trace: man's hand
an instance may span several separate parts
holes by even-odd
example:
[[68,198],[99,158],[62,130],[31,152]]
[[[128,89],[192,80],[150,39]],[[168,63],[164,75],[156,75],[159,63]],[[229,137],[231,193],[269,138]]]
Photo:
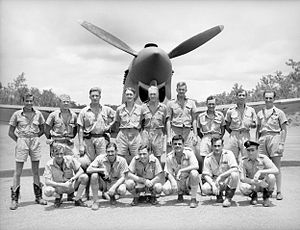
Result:
[[62,184],[63,185],[61,186],[65,188],[68,189],[73,187],[73,183],[69,180],[65,182]]
[[197,136],[195,133],[192,138],[192,142],[194,146],[197,144],[198,140]]
[[109,196],[113,196],[115,193],[115,188],[113,187],[111,187],[107,192]]
[[147,179],[146,178],[145,185],[146,187],[151,188],[153,186],[153,182],[151,180]]
[[170,147],[172,144],[172,138],[173,137],[169,136],[167,138],[167,143]]
[[79,148],[79,156],[82,157],[83,156],[85,152],[85,148],[84,145],[80,145]]
[[182,171],[180,169],[177,173],[176,177],[177,178],[175,179],[179,181],[181,178]]
[[219,189],[218,184],[213,183],[212,186],[212,191],[214,195],[219,195]]
[[260,176],[261,176],[261,173],[259,169],[255,174],[253,179],[255,180],[253,181],[258,181]]
[[219,186],[221,181],[222,181],[222,178],[220,174],[216,179],[215,184],[216,182],[217,186]]
[[278,153],[282,154],[284,151],[284,144],[283,143],[279,143],[278,149]]

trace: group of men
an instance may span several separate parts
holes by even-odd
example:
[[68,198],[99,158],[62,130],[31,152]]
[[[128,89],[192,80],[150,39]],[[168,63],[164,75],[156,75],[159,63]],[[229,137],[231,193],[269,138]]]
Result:
[[[90,89],[89,96],[91,103],[80,111],[78,116],[70,108],[70,98],[67,94],[60,97],[62,107],[50,114],[45,122],[42,113],[32,107],[34,98],[30,93],[24,96],[24,108],[14,113],[10,119],[9,135],[16,143],[15,157],[16,167],[11,194],[12,201],[10,209],[17,210],[20,191],[20,178],[24,163],[30,154],[34,181],[33,185],[37,203],[44,205],[48,204],[42,197],[42,186],[39,175],[39,162],[41,155],[39,138],[44,134],[47,138],[52,159],[47,162],[44,173],[45,182],[44,195],[55,197],[54,205],[59,208],[64,193],[68,194],[67,201],[75,201],[76,206],[88,206],[82,199],[84,192],[88,200],[91,187],[93,201],[91,207],[94,211],[99,208],[99,190],[102,191],[102,197],[109,200],[112,205],[116,204],[117,197],[124,196],[127,190],[134,196],[131,205],[138,205],[142,193],[148,194],[147,198],[152,205],[157,204],[157,199],[162,192],[166,195],[177,194],[179,203],[184,200],[183,195],[191,195],[190,207],[195,208],[198,204],[196,197],[199,186],[203,195],[216,195],[216,202],[222,202],[224,207],[229,207],[238,185],[241,192],[251,198],[250,204],[257,204],[258,192],[263,192],[263,205],[268,207],[276,184],[278,200],[282,200],[280,162],[283,153],[287,130],[287,120],[284,112],[273,105],[276,95],[274,91],[265,91],[263,95],[266,105],[257,115],[254,109],[246,105],[247,91],[239,90],[236,94],[236,106],[229,109],[224,117],[222,112],[216,110],[216,97],[210,96],[206,100],[207,110],[199,115],[194,101],[186,97],[187,87],[186,82],[178,82],[177,87],[177,97],[166,104],[159,102],[159,92],[156,86],[148,87],[149,102],[140,105],[135,102],[136,94],[134,88],[126,88],[124,92],[126,101],[114,111],[111,107],[100,104],[101,89],[97,87]],[[114,142],[110,140],[110,131],[114,124],[120,129]],[[250,139],[250,128],[256,128],[256,142]],[[224,148],[223,136],[227,130],[230,138]],[[78,134],[79,150],[74,143],[74,138]]]

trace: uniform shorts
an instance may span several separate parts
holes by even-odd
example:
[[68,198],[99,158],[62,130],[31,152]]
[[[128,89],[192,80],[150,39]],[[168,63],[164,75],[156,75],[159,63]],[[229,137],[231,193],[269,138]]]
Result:
[[246,151],[244,145],[244,143],[248,140],[250,140],[250,132],[244,132],[236,131],[232,131],[230,134],[227,146],[224,148],[233,152],[237,160],[239,157],[239,153],[241,153],[241,157],[247,156],[246,155]]
[[212,136],[210,135],[206,135],[202,137],[200,144],[200,155],[204,157],[208,155],[211,151],[211,140]]
[[162,129],[157,129],[153,130],[143,130],[142,134],[141,134],[143,142],[150,146],[152,151],[155,156],[161,156],[165,150],[165,138]]
[[28,138],[24,137],[19,137],[17,140],[15,150],[15,158],[16,162],[26,162],[29,154],[31,161],[39,161],[41,157],[41,148],[39,140],[39,137],[32,137]]
[[171,134],[172,138],[176,135],[180,135],[184,138],[184,142],[185,146],[187,146],[193,148],[194,148],[193,144],[193,140],[194,134],[191,130],[191,128],[185,128],[172,126],[171,129]]
[[278,152],[279,145],[281,137],[280,138],[280,134],[279,134],[275,133],[277,134],[267,134],[259,138],[259,153],[268,156],[269,158],[276,157],[282,157],[283,155],[283,154]]
[[104,137],[92,137],[89,139],[84,139],[84,144],[86,152],[86,154],[90,159],[92,162],[98,155],[105,154],[106,154],[106,146],[107,142]]

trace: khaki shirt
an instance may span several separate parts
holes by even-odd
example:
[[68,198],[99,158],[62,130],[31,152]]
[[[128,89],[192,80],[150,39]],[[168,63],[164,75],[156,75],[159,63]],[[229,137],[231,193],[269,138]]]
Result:
[[90,165],[93,167],[98,168],[103,168],[110,177],[112,181],[116,181],[125,175],[128,171],[128,166],[126,161],[125,158],[118,156],[116,156],[116,160],[111,164],[106,155],[98,155],[95,159]]
[[97,117],[94,111],[93,113],[90,106],[88,106],[82,109],[79,114],[77,122],[81,127],[83,127],[84,132],[88,133],[97,134],[102,134],[107,130],[109,125],[113,120],[115,115],[115,111],[111,108],[107,106],[101,105],[100,110]]
[[273,109],[273,113],[268,117],[266,117],[265,113],[265,109],[262,109],[262,110],[258,112],[258,125],[260,126],[259,133],[266,132],[279,132],[282,130],[281,126],[288,121],[284,112],[274,106]]
[[[167,173],[173,175],[173,177],[176,177],[177,174],[180,169],[185,168],[189,166],[193,166],[198,167],[198,162],[196,157],[192,149],[188,147],[184,147],[183,151],[183,155],[180,161],[180,164],[177,162],[174,151],[169,152],[166,158],[165,171]],[[189,172],[183,172],[182,175],[183,178],[185,178],[189,176]]]
[[142,117],[145,121],[144,126],[144,128],[153,129],[160,128],[164,128],[165,126],[166,116],[167,112],[166,107],[167,106],[162,103],[159,103],[158,106],[154,112],[153,114],[150,109],[148,104],[143,104],[142,107]]
[[149,161],[146,165],[143,163],[141,161],[139,156],[135,156],[132,160],[129,166],[129,171],[134,174],[140,177],[151,180],[152,179],[156,176],[160,174],[162,172],[162,168],[160,163],[158,159],[153,155],[149,155]]
[[71,156],[63,156],[64,161],[63,162],[62,168],[52,159],[48,161],[45,167],[44,174],[44,178],[46,178],[55,182],[59,182],[63,183],[67,181],[75,175],[74,173],[75,173],[79,170],[81,166],[78,160],[75,158]]
[[253,121],[255,121],[256,123],[257,118],[255,110],[253,108],[246,105],[243,113],[240,112],[237,108],[237,106],[233,108],[227,110],[226,116],[225,117],[225,121],[230,123],[230,124],[229,128],[234,131],[250,130],[250,126]]
[[44,118],[41,112],[37,110],[33,109],[31,110],[35,113],[34,114],[31,118],[27,116],[29,114],[22,109],[13,113],[12,117],[10,118],[9,125],[16,127],[16,132],[19,137],[30,137],[35,136],[40,132],[39,125],[43,125],[45,122]]
[[223,113],[219,111],[215,111],[214,116],[213,118],[209,118],[207,111],[198,116],[197,122],[197,126],[199,127],[201,132],[203,135],[208,134],[222,134],[221,127],[226,125],[225,120]]
[[213,152],[206,156],[204,160],[203,172],[202,173],[203,175],[207,175],[213,178],[214,178],[227,171],[232,168],[238,168],[238,166],[234,155],[232,151],[223,149],[222,153],[221,154],[220,160],[218,163],[217,161],[213,153]]
[[142,111],[142,107],[139,105],[135,103],[133,108],[130,113],[129,111],[128,111],[125,104],[123,104],[117,108],[117,110],[115,116],[115,120],[120,124],[119,128],[121,129],[130,128],[140,129],[141,127]]
[[[274,167],[274,163],[265,155],[261,154],[259,154],[257,159],[254,160],[256,161],[253,161],[247,157],[243,157],[241,162],[239,166],[239,170],[241,174],[241,179],[246,178],[253,179],[254,177],[254,176],[258,170],[269,169]],[[260,175],[262,176],[258,179],[263,179],[264,175]]]
[[74,128],[76,127],[77,123],[77,117],[76,113],[71,110],[69,110],[69,115],[67,121],[64,121],[64,120],[61,114],[61,110],[59,109],[49,114],[48,119],[47,117],[46,124],[48,125],[53,129],[49,132],[51,132],[51,136],[58,137],[63,137],[64,134],[71,135],[73,135]]
[[183,107],[182,107],[177,99],[175,101],[174,99],[168,102],[167,107],[167,118],[169,118],[171,122],[171,125],[177,127],[186,127],[191,128],[192,126],[193,117],[195,114],[196,110],[196,106],[194,101],[186,98]]

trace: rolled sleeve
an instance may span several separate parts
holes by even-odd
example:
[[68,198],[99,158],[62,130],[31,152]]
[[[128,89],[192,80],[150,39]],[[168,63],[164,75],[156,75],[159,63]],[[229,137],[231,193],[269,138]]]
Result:
[[211,177],[213,176],[210,166],[209,161],[207,157],[205,157],[204,162],[202,174],[205,175],[207,175]]
[[51,166],[48,164],[47,163],[44,170],[43,177],[46,179],[53,180],[52,171],[51,170]]

